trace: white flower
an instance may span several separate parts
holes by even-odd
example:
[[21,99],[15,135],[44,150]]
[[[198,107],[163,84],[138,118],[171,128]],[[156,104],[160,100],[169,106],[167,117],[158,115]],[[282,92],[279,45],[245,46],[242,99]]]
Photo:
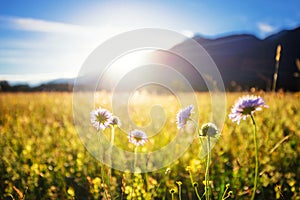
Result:
[[140,130],[134,129],[136,130],[131,131],[128,137],[129,138],[129,142],[135,145],[136,146],[142,146],[147,142],[148,138],[145,132],[144,132]]
[[90,116],[90,120],[93,126],[98,130],[104,130],[109,127],[112,123],[113,119],[112,114],[111,112],[107,110],[102,108],[98,108],[98,109],[91,111]]

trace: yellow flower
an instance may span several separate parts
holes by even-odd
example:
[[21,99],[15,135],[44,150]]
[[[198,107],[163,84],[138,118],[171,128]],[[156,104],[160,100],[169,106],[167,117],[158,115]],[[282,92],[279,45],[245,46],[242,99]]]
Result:
[[175,182],[179,185],[177,186],[181,186],[182,184],[182,182],[181,181],[177,181]]
[[186,171],[190,171],[191,169],[190,165],[189,167],[188,165],[185,169]]

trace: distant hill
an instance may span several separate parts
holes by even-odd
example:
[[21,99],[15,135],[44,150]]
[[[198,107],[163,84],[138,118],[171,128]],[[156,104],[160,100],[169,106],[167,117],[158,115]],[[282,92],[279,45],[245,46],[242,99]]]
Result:
[[60,82],[62,81],[57,82],[53,81],[45,83],[43,83],[37,86],[32,87],[27,84],[11,85],[6,81],[0,81],[0,92],[33,92],[52,91],[66,91],[70,92],[73,91],[73,84],[69,79],[68,81],[66,80],[68,82]]
[[[293,30],[285,30],[261,40],[252,35],[243,34],[239,35],[233,35],[215,39],[209,39],[196,35],[193,39],[203,46],[210,55],[216,64],[222,76],[225,85],[228,90],[235,90],[237,86],[241,89],[247,89],[251,87],[260,88],[266,90],[270,90],[272,82],[275,65],[275,57],[277,45],[280,44],[282,47],[277,88],[282,88],[285,90],[296,91],[300,90],[300,78],[295,75],[298,71],[296,60],[300,58],[300,27]],[[178,45],[173,48],[180,48],[184,43]]]

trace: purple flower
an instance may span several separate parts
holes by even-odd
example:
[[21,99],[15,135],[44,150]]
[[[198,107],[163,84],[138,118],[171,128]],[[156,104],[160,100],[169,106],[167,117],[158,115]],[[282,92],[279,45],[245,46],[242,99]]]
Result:
[[142,146],[147,142],[148,138],[145,132],[144,132],[140,130],[134,129],[136,130],[131,131],[128,137],[129,138],[129,142],[135,145],[136,146]]
[[262,107],[268,107],[265,103],[263,99],[261,97],[252,95],[248,95],[246,96],[240,97],[233,106],[229,115],[229,117],[233,122],[237,122],[237,124],[239,124],[241,119],[245,120],[247,117],[255,113],[255,111],[259,111],[262,110]]
[[180,129],[184,127],[192,112],[194,108],[194,106],[193,105],[189,105],[189,106],[185,108],[180,110],[177,115],[177,128]]
[[98,109],[91,111],[90,116],[90,120],[93,126],[98,130],[104,130],[109,127],[112,123],[113,117],[112,119],[112,114],[111,112],[107,110],[102,108],[98,108]]

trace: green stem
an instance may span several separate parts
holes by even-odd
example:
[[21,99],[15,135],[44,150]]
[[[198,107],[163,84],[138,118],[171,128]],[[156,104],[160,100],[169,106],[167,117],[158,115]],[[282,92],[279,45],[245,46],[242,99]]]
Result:
[[138,146],[135,146],[134,151],[134,155],[133,170],[133,174],[132,183],[131,198],[132,200],[132,194],[134,191],[134,187],[133,189],[134,185],[135,172],[136,164],[137,156],[137,152]]
[[189,172],[191,182],[192,186],[194,184],[193,177],[190,169]]
[[99,150],[100,154],[99,152],[100,162],[101,171],[100,169],[101,173],[100,171],[101,174],[101,179],[103,186],[102,186],[104,191],[105,197],[106,200],[108,200],[108,195],[105,187],[104,174],[104,168],[103,170],[104,167],[101,155],[101,149],[102,141],[100,137],[101,132],[99,130],[98,136]]
[[108,178],[108,186],[110,195],[112,195],[111,192],[110,188],[111,188],[110,184],[111,176],[112,158],[112,149],[114,145],[114,138],[115,130],[113,125],[111,128],[111,142],[108,154],[109,158],[108,157],[109,162],[108,175],[107,180]]
[[179,200],[181,200],[181,185],[178,186],[179,190],[178,194]]
[[194,187],[195,192],[198,199],[199,200],[201,200],[201,198],[198,192],[198,191],[197,187]]
[[226,197],[225,196],[229,187],[225,187],[227,188],[225,189],[223,194],[221,200],[225,200]]
[[207,136],[207,162],[206,166],[205,181],[205,192],[206,200],[209,200],[210,198],[210,194],[209,179],[209,174],[210,158],[210,136]]
[[136,146],[134,150],[134,158],[133,171],[135,173],[136,166],[137,156],[137,152],[138,146]]
[[255,152],[255,169],[254,186],[252,196],[251,195],[251,200],[254,200],[256,192],[257,187],[258,173],[259,162],[258,157],[258,149],[257,136],[256,123],[252,114],[250,115],[251,117],[254,128],[254,136]]
[[172,200],[174,200],[174,193],[172,193],[171,196]]
[[198,200],[201,200],[201,196],[200,198],[197,188],[197,186],[194,186],[195,182],[194,182],[191,170],[188,170],[189,172],[191,183],[194,188],[195,192],[197,196]]

